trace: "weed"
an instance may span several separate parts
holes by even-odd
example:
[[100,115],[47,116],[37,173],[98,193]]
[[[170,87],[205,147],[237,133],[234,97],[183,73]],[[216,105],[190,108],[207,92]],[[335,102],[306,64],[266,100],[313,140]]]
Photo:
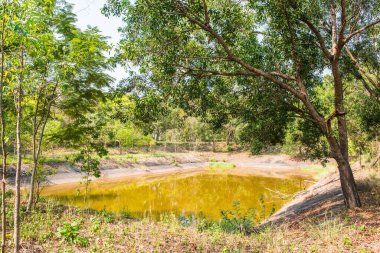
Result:
[[120,212],[120,218],[125,219],[132,219],[133,217],[131,213],[127,210],[124,210]]
[[191,217],[186,216],[182,214],[178,217],[178,219],[180,224],[185,227],[188,227],[193,224],[193,218]]
[[89,242],[88,238],[79,235],[80,231],[80,222],[77,220],[71,223],[67,222],[64,222],[63,227],[59,227],[57,230],[57,236],[70,243],[73,243],[78,245],[82,247],[86,247],[89,246]]
[[344,237],[343,241],[343,245],[346,246],[352,246],[352,242],[350,238],[346,237]]
[[196,227],[199,232],[203,232],[207,230],[210,230],[211,226],[212,228],[213,222],[209,221],[205,218],[204,217],[200,217],[198,220],[197,225]]
[[219,252],[223,253],[227,253],[230,252],[227,246],[224,246],[222,250]]
[[239,232],[245,234],[246,234],[251,231],[255,222],[256,218],[256,210],[253,208],[248,209],[247,212],[243,213],[243,211],[240,206],[240,203],[241,202],[237,201],[233,203],[233,210],[222,210],[221,212],[222,218],[220,222],[220,226],[223,231],[228,232]]
[[91,223],[93,224],[91,228],[92,233],[93,232],[97,232],[99,229],[101,224],[101,220],[95,217],[91,218]]
[[112,223],[114,222],[116,217],[115,218],[115,214],[112,213],[107,211],[104,208],[100,213],[101,215],[107,223]]
[[360,249],[359,247],[359,252],[362,253],[367,253],[372,252],[363,247],[361,247]]

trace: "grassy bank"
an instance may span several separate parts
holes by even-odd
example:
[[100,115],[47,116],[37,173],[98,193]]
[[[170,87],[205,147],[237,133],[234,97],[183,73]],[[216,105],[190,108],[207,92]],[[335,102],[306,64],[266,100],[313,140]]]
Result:
[[327,213],[319,217],[300,221],[293,221],[247,234],[238,229],[227,231],[220,222],[210,223],[200,220],[196,222],[191,222],[173,215],[163,215],[159,221],[154,221],[147,218],[139,220],[133,219],[125,212],[117,215],[103,211],[98,212],[62,206],[50,201],[39,204],[37,209],[29,215],[23,214],[21,234],[24,252],[185,252],[380,252],[380,207],[380,190],[378,177],[373,175],[361,185],[361,195],[365,208],[347,211],[343,210],[333,213]]
[[[185,227],[175,216],[167,216],[157,223],[147,219],[141,220],[132,220],[125,216],[116,216],[103,212],[91,213],[81,210],[48,204],[33,213],[28,217],[24,217],[22,229],[22,245],[26,252],[160,252],[343,252],[378,252],[379,247],[380,227],[375,218],[379,223],[380,211],[375,209],[365,209],[353,212],[342,212],[334,216],[329,216],[316,220],[305,221],[295,224],[284,224],[278,227],[268,228],[262,231],[248,235],[237,233],[227,233],[214,226],[202,231],[196,226]],[[76,232],[69,232],[77,225],[78,236],[70,237]],[[65,228],[65,222],[69,223],[67,231],[62,232]]]

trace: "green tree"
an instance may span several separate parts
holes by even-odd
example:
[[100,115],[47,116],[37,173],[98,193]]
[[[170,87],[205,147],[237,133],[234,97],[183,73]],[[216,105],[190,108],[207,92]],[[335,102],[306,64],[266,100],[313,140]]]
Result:
[[[72,7],[64,2],[51,2],[41,6],[46,11],[49,6],[51,10],[39,19],[37,40],[42,49],[31,52],[31,57],[34,61],[33,69],[36,73],[36,80],[31,83],[35,85],[31,90],[29,107],[32,120],[32,134],[33,166],[27,210],[32,209],[34,195],[35,181],[46,124],[51,119],[50,114],[53,106],[57,107],[65,113],[79,119],[92,107],[91,103],[97,100],[96,96],[102,97],[102,88],[108,85],[112,80],[104,71],[108,69],[107,60],[104,53],[110,49],[105,39],[96,28],[89,28],[83,31],[75,27],[76,18],[72,11]],[[61,94],[59,101],[57,94]],[[58,31],[60,36],[56,36]]]
[[6,69],[5,64],[5,58],[6,54],[5,49],[7,40],[6,31],[6,27],[9,23],[10,19],[8,4],[6,1],[1,1],[1,13],[2,17],[1,22],[1,65],[0,88],[0,112],[1,134],[2,164],[2,207],[1,211],[2,215],[2,242],[1,246],[2,252],[5,252],[6,238],[6,205],[5,201],[6,183],[7,156],[5,138],[5,119],[4,112],[5,112],[3,99],[4,95],[5,80],[6,78],[5,73]]
[[79,164],[79,167],[82,173],[84,173],[83,182],[85,186],[84,203],[86,203],[88,192],[89,185],[91,181],[90,177],[92,176],[96,178],[99,178],[101,174],[100,167],[99,168],[100,163],[99,159],[108,154],[106,149],[102,145],[98,145],[91,143],[83,145],[81,150],[79,154],[75,155],[72,161],[75,164]]
[[[31,209],[34,202],[34,190],[37,171],[41,166],[40,157],[42,150],[45,130],[51,117],[51,111],[60,113],[70,120],[77,127],[79,139],[84,143],[82,136],[88,138],[93,129],[84,127],[87,121],[86,115],[93,107],[92,103],[98,101],[103,95],[103,88],[113,80],[104,72],[110,68],[105,53],[110,49],[105,37],[100,34],[97,28],[89,28],[83,31],[74,26],[76,19],[72,11],[72,6],[63,1],[45,1],[29,0],[27,1],[1,1],[1,72],[0,95],[0,114],[2,129],[1,140],[2,144],[3,176],[3,194],[5,193],[6,163],[8,141],[14,143],[17,160],[16,164],[14,218],[14,251],[19,253],[20,204],[20,183],[22,154],[28,152],[27,148],[31,145],[33,157],[33,165],[29,199],[27,210]],[[2,206],[2,249],[5,245],[6,222],[5,217],[5,200],[3,197]],[[88,131],[81,132],[83,128]]]
[[[344,87],[342,79],[341,60],[344,53],[344,47],[353,47],[360,38],[374,29],[380,21],[378,14],[379,2],[374,0],[359,4],[355,1],[290,1],[254,0],[247,2],[223,1],[184,1],[180,0],[140,1],[135,2],[111,0],[104,9],[104,13],[122,16],[125,23],[120,48],[120,55],[138,65],[141,73],[148,73],[155,80],[161,79],[161,83],[183,85],[213,76],[233,77],[237,80],[242,79],[244,85],[273,88],[273,92],[282,100],[292,105],[293,111],[299,116],[313,122],[326,139],[329,145],[331,156],[337,161],[343,193],[347,207],[356,207],[361,205],[354,178],[348,158],[348,141],[346,113],[344,102]],[[322,72],[327,69],[332,71],[334,92],[333,113],[325,116],[320,109],[318,98],[313,90],[321,84]],[[338,131],[332,130],[335,124]]]

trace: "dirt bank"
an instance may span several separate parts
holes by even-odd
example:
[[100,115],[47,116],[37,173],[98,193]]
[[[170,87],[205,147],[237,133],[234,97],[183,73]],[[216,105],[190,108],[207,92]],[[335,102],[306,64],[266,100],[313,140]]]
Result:
[[[285,205],[277,212],[269,218],[261,223],[259,227],[264,227],[270,225],[286,222],[290,223],[293,222],[297,222],[309,218],[313,218],[326,215],[326,214],[341,210],[345,208],[343,195],[340,184],[339,175],[337,170],[333,171],[323,179],[318,182],[306,190],[298,193],[289,203]],[[367,186],[369,177],[373,176],[375,180],[379,181],[378,177],[380,173],[374,174],[374,172],[365,167],[360,167],[358,163],[352,165],[353,171],[358,187],[359,192],[363,192]]]
[[[187,174],[197,172],[201,172],[207,170],[208,162],[215,161],[220,161],[232,163],[237,167],[224,172],[230,174],[251,176],[255,175],[271,177],[300,177],[314,174],[302,170],[303,167],[312,163],[297,161],[286,155],[270,155],[252,156],[246,153],[195,153],[183,153],[168,155],[161,157],[143,157],[136,159],[114,158],[101,161],[101,179],[116,180],[129,177],[164,176],[168,174],[179,173]],[[79,182],[83,176],[79,169],[66,163],[59,163],[48,164],[58,171],[55,175],[48,177],[48,183],[49,185]]]

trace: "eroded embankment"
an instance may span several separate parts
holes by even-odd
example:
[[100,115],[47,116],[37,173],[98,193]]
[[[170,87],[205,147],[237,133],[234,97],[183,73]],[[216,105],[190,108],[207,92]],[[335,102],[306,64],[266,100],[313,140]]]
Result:
[[[263,221],[259,226],[259,228],[284,222],[297,222],[310,217],[317,217],[325,214],[329,212],[339,210],[344,208],[344,199],[340,184],[339,175],[337,171],[331,173],[306,190],[298,193],[290,202],[282,207],[282,208],[269,218]],[[352,167],[355,178],[358,183],[358,188],[361,189],[363,180],[368,176],[364,168],[360,168],[359,164],[354,164]]]

